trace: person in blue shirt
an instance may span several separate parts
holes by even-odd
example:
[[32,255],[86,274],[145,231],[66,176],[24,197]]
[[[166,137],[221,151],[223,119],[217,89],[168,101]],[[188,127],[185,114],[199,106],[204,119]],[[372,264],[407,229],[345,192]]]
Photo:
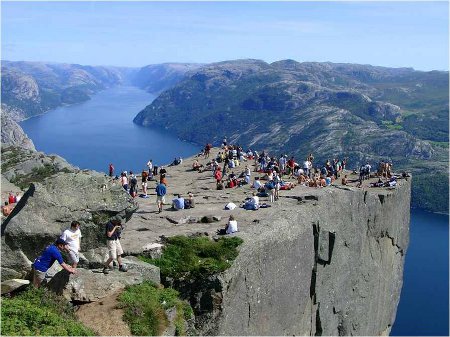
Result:
[[178,194],[177,197],[172,200],[172,208],[176,210],[179,210],[184,209],[185,199],[180,196],[182,195]]
[[76,269],[65,263],[61,254],[62,251],[67,251],[69,250],[67,242],[60,238],[58,238],[55,243],[55,244],[47,246],[39,257],[36,258],[33,264],[33,284],[37,289],[45,278],[45,277],[48,270],[53,264],[56,260],[67,272],[74,274],[76,273]]
[[156,190],[157,198],[157,203],[159,211],[160,214],[162,211],[162,206],[164,205],[165,201],[165,196],[167,192],[166,187],[164,183],[159,183],[156,187],[155,192]]

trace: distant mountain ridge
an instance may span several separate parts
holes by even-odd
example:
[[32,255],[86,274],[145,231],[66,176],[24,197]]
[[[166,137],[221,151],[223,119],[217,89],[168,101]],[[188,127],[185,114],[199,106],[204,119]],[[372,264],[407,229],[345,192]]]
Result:
[[[134,122],[141,125],[164,128],[174,133],[182,139],[202,144],[211,141],[218,145],[225,135],[230,142],[260,150],[265,149],[278,156],[282,150],[294,155],[300,162],[310,152],[314,153],[319,163],[330,158],[348,156],[353,168],[369,159],[374,164],[381,159],[393,160],[397,168],[413,169],[422,190],[412,192],[421,195],[437,192],[441,197],[438,208],[447,210],[448,178],[448,72],[433,71],[429,72],[416,71],[410,68],[388,68],[365,65],[306,62],[302,63],[291,60],[278,61],[270,64],[259,60],[237,60],[209,64],[187,74],[181,82],[163,93],[135,117]],[[429,202],[424,208],[435,209],[433,202]],[[435,191],[431,192],[427,186],[433,186]]]
[[178,82],[188,70],[196,69],[199,65],[184,63],[171,63],[152,65],[140,68],[135,68],[104,66],[89,66],[73,64],[17,61],[2,61],[2,111],[16,121],[20,121],[27,118],[44,113],[59,106],[78,103],[88,100],[94,94],[106,88],[122,84],[131,84],[152,93],[157,93],[166,89]]

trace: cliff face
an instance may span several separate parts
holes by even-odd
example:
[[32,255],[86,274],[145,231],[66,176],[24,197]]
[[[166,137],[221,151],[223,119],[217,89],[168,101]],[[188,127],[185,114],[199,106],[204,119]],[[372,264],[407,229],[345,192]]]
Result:
[[394,191],[373,192],[337,190],[321,190],[296,205],[261,221],[251,232],[243,234],[244,242],[238,258],[222,279],[221,292],[215,296],[223,299],[216,307],[215,322],[204,325],[202,333],[225,335],[384,335],[388,334],[394,321],[401,291],[404,260],[409,238],[409,225],[410,183],[406,182],[402,187]]

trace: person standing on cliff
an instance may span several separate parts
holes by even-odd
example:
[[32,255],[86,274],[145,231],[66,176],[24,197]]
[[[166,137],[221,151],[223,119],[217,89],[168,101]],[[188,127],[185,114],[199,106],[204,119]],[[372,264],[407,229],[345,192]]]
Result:
[[167,192],[165,183],[164,185],[162,182],[158,184],[155,189],[157,195],[157,199],[158,213],[160,213],[162,212],[162,208],[165,202],[165,196]]
[[109,166],[109,176],[112,177],[113,177],[114,173],[114,167],[112,163],[110,163]]
[[67,242],[69,250],[68,249],[69,257],[69,262],[73,268],[76,268],[79,261],[79,253],[81,242],[81,237],[82,237],[80,229],[80,223],[77,221],[72,221],[70,228],[65,230],[61,235],[61,239]]
[[109,253],[109,259],[105,262],[103,270],[104,275],[109,273],[109,266],[113,260],[117,259],[119,267],[119,271],[123,272],[127,271],[122,262],[121,255],[123,254],[123,250],[120,241],[122,226],[121,224],[122,220],[119,216],[115,216],[110,220],[106,226],[106,233],[107,245]]
[[33,269],[33,285],[38,289],[45,278],[46,274],[48,270],[53,264],[56,260],[60,264],[63,269],[70,273],[74,274],[76,273],[76,269],[65,263],[61,254],[62,251],[68,251],[68,243],[59,237],[54,244],[47,246],[39,257],[37,257],[32,265]]

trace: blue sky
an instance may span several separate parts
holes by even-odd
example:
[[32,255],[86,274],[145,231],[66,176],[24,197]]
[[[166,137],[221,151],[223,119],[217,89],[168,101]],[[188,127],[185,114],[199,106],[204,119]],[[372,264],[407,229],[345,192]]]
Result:
[[2,2],[1,24],[2,50],[2,59],[76,63],[90,65],[138,66],[167,62],[193,62],[204,63],[243,58],[255,58],[270,62],[287,58],[299,61],[324,61],[367,64],[396,67],[413,67],[419,70],[448,70],[449,58],[449,2],[94,2]]

